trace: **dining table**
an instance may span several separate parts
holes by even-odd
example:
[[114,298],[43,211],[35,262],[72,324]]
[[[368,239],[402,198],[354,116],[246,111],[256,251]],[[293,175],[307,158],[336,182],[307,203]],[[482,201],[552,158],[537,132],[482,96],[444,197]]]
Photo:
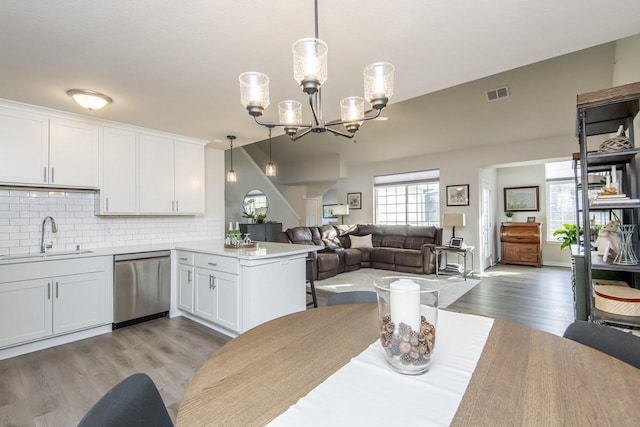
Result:
[[[568,339],[508,321],[441,311],[441,319],[449,319],[450,329],[438,327],[438,334],[457,334],[462,329],[480,324],[486,325],[486,338],[464,338],[477,347],[477,360],[465,362],[469,379],[460,383],[458,397],[444,384],[439,401],[428,398],[429,393],[415,392],[407,400],[396,391],[404,387],[404,381],[420,381],[419,390],[437,388],[428,382],[436,378],[439,366],[448,364],[451,371],[458,371],[455,351],[439,353],[438,345],[446,338],[437,334],[432,370],[417,376],[403,375],[386,366],[380,355],[380,366],[361,368],[362,358],[377,359],[380,333],[377,304],[349,304],[306,310],[275,319],[251,329],[230,341],[208,359],[195,374],[180,405],[176,422],[178,426],[218,425],[222,426],[303,425],[321,415],[321,425],[328,420],[334,425],[354,425],[353,420],[363,419],[363,425],[389,425],[375,420],[392,419],[392,425],[417,424],[411,413],[437,413],[440,406],[451,406],[451,415],[435,421],[427,417],[416,425],[608,425],[613,426],[636,425],[640,424],[640,370],[608,355]],[[349,369],[365,369],[366,374],[348,376]],[[366,402],[378,399],[383,403]]]

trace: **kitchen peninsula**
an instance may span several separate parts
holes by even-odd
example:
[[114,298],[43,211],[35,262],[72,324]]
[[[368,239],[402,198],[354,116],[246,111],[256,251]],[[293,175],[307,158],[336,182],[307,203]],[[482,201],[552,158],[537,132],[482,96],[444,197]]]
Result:
[[297,245],[267,242],[260,242],[256,248],[225,248],[222,241],[204,241],[185,244],[176,244],[175,269],[176,295],[173,300],[171,315],[181,314],[230,336],[235,336],[269,320],[306,309],[306,257],[309,252],[319,250],[318,246]]
[[[0,307],[11,317],[22,317],[19,328],[12,322],[6,322],[4,327],[0,327],[0,359],[14,356],[84,338],[110,332],[116,302],[113,297],[113,260],[115,255],[135,254],[171,250],[171,274],[170,317],[182,315],[232,337],[272,319],[306,309],[306,258],[308,253],[320,248],[316,246],[258,242],[255,248],[226,248],[222,239],[90,250],[49,252],[0,257]],[[75,288],[69,294],[65,290],[66,281]]]

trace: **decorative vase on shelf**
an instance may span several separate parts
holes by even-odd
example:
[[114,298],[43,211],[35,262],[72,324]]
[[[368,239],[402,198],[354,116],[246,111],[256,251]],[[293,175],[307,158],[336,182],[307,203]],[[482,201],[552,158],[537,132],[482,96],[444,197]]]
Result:
[[620,250],[613,262],[614,264],[625,265],[637,265],[639,262],[634,252],[632,244],[632,236],[635,229],[635,224],[620,224],[618,227],[618,233],[620,236]]

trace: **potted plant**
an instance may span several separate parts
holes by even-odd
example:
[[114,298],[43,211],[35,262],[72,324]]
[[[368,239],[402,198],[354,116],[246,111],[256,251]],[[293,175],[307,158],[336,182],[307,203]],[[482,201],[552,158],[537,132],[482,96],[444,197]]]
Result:
[[507,218],[507,222],[511,222],[512,220],[513,214],[514,216],[513,212],[509,211],[507,211],[506,210],[505,215]]
[[579,235],[583,235],[583,231],[581,228],[579,231],[577,225],[573,224],[563,224],[563,228],[555,230],[553,234],[557,239],[561,241],[561,249],[568,247],[573,244],[577,244]]

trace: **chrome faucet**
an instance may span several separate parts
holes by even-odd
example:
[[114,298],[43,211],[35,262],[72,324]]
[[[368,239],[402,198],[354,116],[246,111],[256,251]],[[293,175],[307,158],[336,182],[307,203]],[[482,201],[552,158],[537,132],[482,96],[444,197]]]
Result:
[[53,242],[51,241],[47,244],[45,241],[45,227],[48,219],[49,221],[50,219],[52,233],[56,233],[57,231],[57,226],[53,217],[49,216],[45,217],[42,223],[41,244],[40,252],[42,253],[46,253],[46,250],[52,248],[53,246]]

